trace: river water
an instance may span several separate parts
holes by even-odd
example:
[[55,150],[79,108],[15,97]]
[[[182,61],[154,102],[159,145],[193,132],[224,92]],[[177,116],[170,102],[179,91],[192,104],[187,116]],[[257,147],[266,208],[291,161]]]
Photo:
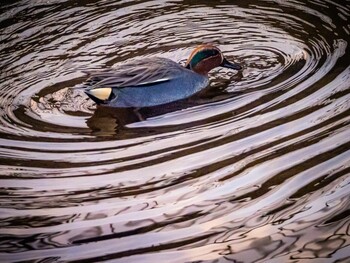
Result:
[[[88,1],[25,0],[21,1],[2,1],[0,9],[0,213],[0,262],[273,262],[350,262],[350,1],[313,0],[175,1]],[[84,79],[83,70],[118,66],[126,62],[153,56],[165,57],[183,63],[195,46],[202,43],[215,43],[228,58],[244,66],[241,72],[217,68],[210,73],[211,85],[205,91],[186,100],[164,106],[139,110],[143,120],[137,119],[133,111],[98,107],[77,87]]]

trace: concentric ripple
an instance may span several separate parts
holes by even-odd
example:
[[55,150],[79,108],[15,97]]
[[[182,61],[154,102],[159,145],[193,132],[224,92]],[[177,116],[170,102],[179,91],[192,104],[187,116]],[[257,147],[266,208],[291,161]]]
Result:
[[[0,29],[0,181],[0,262],[11,262],[278,262],[348,262],[350,258],[349,216],[350,168],[350,1],[259,0],[255,1],[23,1],[0,5]],[[81,70],[120,66],[125,62],[159,55],[183,63],[195,46],[202,43],[213,43],[221,48],[227,58],[244,66],[240,72],[217,68],[210,73],[210,88],[188,99],[159,107],[140,109],[143,120],[132,110],[98,107],[78,88],[85,78]]]

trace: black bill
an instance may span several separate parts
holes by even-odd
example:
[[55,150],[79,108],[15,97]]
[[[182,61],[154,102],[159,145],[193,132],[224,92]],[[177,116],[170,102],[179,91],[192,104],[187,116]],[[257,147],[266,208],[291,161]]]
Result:
[[227,68],[238,70],[240,70],[243,68],[238,64],[229,62],[225,57],[224,59],[220,66]]

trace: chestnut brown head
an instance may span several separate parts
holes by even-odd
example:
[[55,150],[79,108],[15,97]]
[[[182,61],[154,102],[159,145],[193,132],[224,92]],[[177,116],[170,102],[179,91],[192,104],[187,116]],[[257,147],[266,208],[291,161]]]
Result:
[[220,66],[237,70],[241,70],[241,66],[238,64],[230,62],[225,58],[219,48],[212,45],[201,45],[197,47],[191,54],[186,63],[186,68],[190,69],[197,73],[204,75],[207,75],[209,71],[215,68]]

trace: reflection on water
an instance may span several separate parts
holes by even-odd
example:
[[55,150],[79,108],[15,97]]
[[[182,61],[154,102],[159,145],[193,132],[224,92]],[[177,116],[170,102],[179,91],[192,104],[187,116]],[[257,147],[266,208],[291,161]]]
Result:
[[[0,5],[0,62],[0,164],[1,168],[0,201],[0,262],[63,262],[70,261],[99,262],[104,261],[125,262],[350,262],[350,216],[350,164],[350,65],[349,61],[350,1],[201,1],[126,1],[114,3],[105,1],[20,1]],[[236,75],[229,70],[217,69],[211,72],[211,87],[191,98],[159,107],[140,109],[141,119],[133,110],[98,107],[77,88],[84,78],[80,70],[117,66],[127,61],[154,56],[166,57],[183,63],[195,45],[210,42],[218,45],[226,56],[244,65],[243,71]]]

